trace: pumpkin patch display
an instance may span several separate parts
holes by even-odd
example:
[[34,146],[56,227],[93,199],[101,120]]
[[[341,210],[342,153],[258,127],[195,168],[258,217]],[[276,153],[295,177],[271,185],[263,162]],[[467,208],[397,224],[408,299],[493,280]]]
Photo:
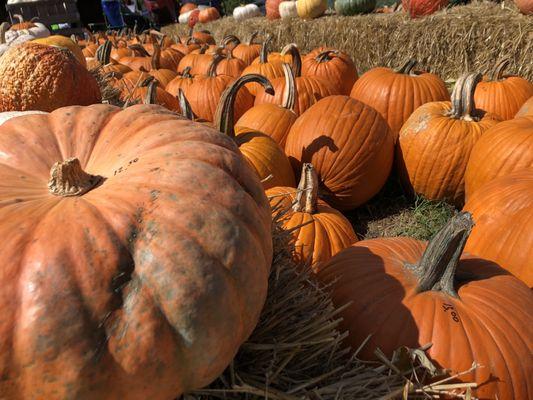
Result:
[[533,242],[533,178],[533,167],[514,172],[491,181],[484,185],[471,196],[462,210],[472,213],[475,224],[467,241],[465,251],[485,259],[493,261],[526,283],[529,287],[533,287]]
[[507,76],[503,74],[504,70],[510,63],[510,59],[505,59],[496,65],[489,78],[479,83],[476,89],[474,100],[478,108],[487,112],[498,115],[504,120],[508,120],[514,118],[516,114],[522,106],[529,98],[533,96],[533,84],[526,79],[516,76]]
[[377,347],[388,357],[400,346],[418,347],[430,345],[427,354],[439,367],[450,371],[451,376],[470,369],[475,362],[480,367],[456,378],[461,381],[477,383],[472,395],[478,398],[508,400],[529,398],[533,382],[531,353],[533,349],[533,342],[530,328],[533,323],[533,298],[529,287],[493,262],[461,253],[474,224],[470,213],[458,213],[428,243],[408,238],[383,238],[361,241],[342,251],[323,265],[317,277],[323,282],[332,284],[333,301],[337,307],[349,304],[339,315],[343,318],[342,327],[349,331],[347,343],[355,349],[368,340],[357,356],[374,360]]
[[88,105],[101,102],[101,93],[96,79],[79,63],[70,50],[31,42],[27,42],[19,46],[11,48],[0,58],[0,112],[13,111],[39,110],[48,112],[69,105]]
[[500,120],[498,116],[489,114],[477,109],[473,99],[477,84],[481,79],[481,74],[469,74],[461,77],[456,83],[452,97],[452,102],[433,102],[424,104],[414,111],[400,131],[396,157],[402,185],[411,193],[416,193],[433,200],[446,200],[460,207],[464,204],[465,192],[465,174],[470,156],[477,143],[490,128],[496,126]]
[[271,211],[260,182],[231,139],[211,128],[187,120],[156,105],[138,105],[123,109],[103,104],[86,107],[65,107],[49,114],[18,117],[0,125],[1,172],[0,209],[2,241],[0,251],[4,258],[2,265],[0,339],[0,393],[7,399],[36,398],[56,399],[75,398],[98,399],[167,400],[208,384],[222,372],[255,327],[265,300],[272,256]]
[[350,96],[376,109],[387,121],[396,138],[402,126],[412,113],[421,105],[429,102],[448,101],[450,97],[444,82],[435,74],[419,72],[413,70],[417,63],[413,58],[397,70],[381,67],[373,68],[361,76],[354,84]]
[[318,177],[312,165],[305,163],[302,168],[301,178],[298,188],[280,187],[273,187],[266,192],[273,208],[273,212],[282,214],[283,228],[290,232],[295,241],[293,256],[296,262],[310,265],[315,272],[319,270],[322,263],[327,261],[335,254],[357,241],[356,235],[349,221],[339,212],[323,201],[318,199]]
[[320,183],[319,196],[336,209],[343,210],[353,209],[363,204],[371,198],[381,189],[388,177],[392,166],[394,149],[394,140],[386,122],[377,111],[361,102],[346,96],[325,96],[301,115],[292,126],[287,138],[285,150],[295,170],[299,173],[304,163],[311,163],[317,171]]

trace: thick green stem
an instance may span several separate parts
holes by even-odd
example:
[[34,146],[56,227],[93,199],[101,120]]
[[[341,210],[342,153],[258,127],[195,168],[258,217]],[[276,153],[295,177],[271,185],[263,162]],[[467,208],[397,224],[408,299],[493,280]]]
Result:
[[395,70],[395,72],[403,74],[410,74],[413,68],[417,65],[418,61],[416,59],[412,58],[411,58],[401,67],[400,68]]
[[295,77],[300,77],[301,75],[302,64],[301,55],[297,46],[295,43],[292,43],[287,45],[282,49],[281,54],[283,56],[287,55],[285,54],[290,54],[292,58],[292,64]]
[[304,212],[312,214],[316,212],[317,208],[318,194],[318,187],[319,185],[317,173],[311,163],[304,163],[302,169],[301,178],[299,184],[295,202],[292,208],[293,212]]
[[239,90],[248,83],[255,82],[260,84],[264,88],[266,93],[273,95],[275,94],[274,90],[270,82],[266,77],[256,74],[248,74],[243,76],[242,76],[224,91],[218,104],[215,116],[215,125],[219,131],[233,138],[235,137],[234,124],[234,104]]
[[430,241],[419,262],[415,266],[410,266],[419,277],[419,282],[417,286],[417,292],[433,291],[440,291],[454,297],[458,297],[455,288],[454,282],[456,271],[460,258],[469,235],[474,225],[472,215],[467,212],[461,212],[452,218]]

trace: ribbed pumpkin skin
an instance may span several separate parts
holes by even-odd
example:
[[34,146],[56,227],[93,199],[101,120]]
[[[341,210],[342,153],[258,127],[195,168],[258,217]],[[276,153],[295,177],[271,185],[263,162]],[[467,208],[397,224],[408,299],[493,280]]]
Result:
[[164,69],[168,69],[173,71],[177,71],[179,63],[184,56],[185,55],[177,50],[171,48],[161,49],[160,62],[160,68]]
[[0,112],[36,110],[49,112],[58,108],[70,105],[88,105],[101,102],[101,96],[100,89],[96,80],[76,59],[72,53],[68,50],[41,44],[27,42],[21,45],[10,48],[0,59]]
[[213,56],[209,54],[196,54],[192,53],[184,56],[180,61],[178,65],[177,72],[183,74],[184,70],[188,67],[190,67],[190,74],[194,76],[197,75],[205,75],[208,71],[211,64],[213,60]]
[[242,72],[246,67],[246,66],[242,60],[235,58],[226,58],[222,60],[217,64],[216,73],[218,75],[227,75],[232,77],[237,78],[241,76]]
[[321,185],[320,197],[333,207],[340,210],[349,210],[363,204],[378,192],[385,182],[391,169],[393,158],[393,138],[383,118],[373,109],[360,102],[345,96],[330,96],[319,101],[298,118],[292,127],[287,138],[285,150],[295,170],[299,171],[303,162],[311,163],[317,171]]
[[159,82],[161,88],[165,89],[168,84],[174,79],[177,77],[177,73],[175,71],[167,69],[155,69],[157,70],[152,70],[148,73],[152,76]]
[[[256,324],[265,299],[272,252],[270,235],[271,211],[259,181],[231,140],[213,129],[188,121],[157,106],[136,105],[123,111],[110,105],[62,108],[49,115],[29,115],[0,125],[0,151],[8,156],[1,164],[0,212],[2,241],[0,251],[4,258],[1,268],[0,305],[2,312],[0,326],[0,394],[10,400],[40,399],[135,400],[169,400],[188,390],[205,386],[223,371]],[[80,197],[60,197],[48,193],[47,182],[52,164],[76,155],[85,171],[105,177],[105,182]]]
[[479,83],[476,88],[474,99],[477,108],[500,116],[504,120],[513,119],[520,108],[533,94],[533,84],[525,79],[520,77],[508,77],[499,81],[484,81]]
[[398,73],[388,68],[377,67],[368,71],[356,81],[351,92],[350,96],[376,109],[387,121],[396,138],[402,126],[412,113],[421,105],[429,102],[446,101],[451,98],[444,83],[437,75],[426,73],[419,75],[410,75]]
[[200,23],[205,23],[209,22],[214,21],[220,18],[220,15],[218,11],[215,7],[211,7],[204,9],[199,12],[198,19]]
[[532,15],[533,13],[533,2],[530,0],[514,0],[514,1],[516,5],[523,14],[528,15]]
[[[473,361],[484,367],[477,368],[474,372],[460,377],[464,382],[484,383],[473,394],[482,399],[494,399],[496,394],[500,400],[529,399],[533,393],[532,359],[528,356],[533,350],[531,331],[533,303],[533,297],[526,285],[494,264],[485,260],[463,256],[457,269],[474,275],[465,285],[456,284],[459,299],[440,292],[431,291],[419,293],[415,291],[417,280],[412,272],[405,267],[406,263],[415,264],[421,257],[427,244],[408,238],[384,238],[359,242],[333,257],[323,268],[318,278],[327,283],[339,278],[332,288],[333,302],[337,307],[353,302],[339,315],[344,318],[340,328],[351,332],[346,343],[357,349],[368,336],[372,335],[367,345],[362,349],[360,356],[365,359],[375,359],[374,351],[378,346],[389,358],[400,345],[414,348],[433,343],[427,353],[439,366],[451,370],[450,375],[471,369]],[[452,312],[456,313],[458,321],[453,321]],[[454,307],[445,311],[446,305]]]
[[[199,118],[210,122],[214,121],[215,112],[221,96],[224,91],[235,79],[224,75],[220,75],[215,77],[205,76],[196,76],[191,85],[182,86],[182,89],[191,106],[193,111]],[[253,106],[253,98],[246,88],[242,88],[236,96],[234,117],[236,121],[249,109]]]
[[465,194],[465,173],[472,149],[486,131],[500,122],[499,118],[494,115],[486,114],[479,122],[451,118],[445,114],[451,110],[451,102],[433,102],[422,105],[411,115],[402,128],[399,135],[396,158],[401,179],[404,187],[429,199],[438,200],[447,200],[459,206],[463,206]]
[[[339,252],[357,241],[357,237],[350,222],[338,211],[331,207],[324,201],[318,200],[316,213],[312,214],[304,212],[287,212],[282,219],[283,228],[291,231],[291,235],[295,240],[293,257],[297,263],[309,263],[315,273],[319,270],[321,265]],[[270,201],[274,211],[289,210],[296,197],[296,190],[292,187],[274,187],[266,192],[268,197],[274,196]]]
[[259,55],[261,50],[261,44],[247,44],[241,43],[236,46],[232,51],[232,55],[237,58],[243,61],[247,66],[251,64]]
[[[298,95],[294,110],[297,115],[301,114],[309,108],[319,100],[326,97],[339,94],[333,84],[325,80],[313,77],[303,76],[295,78],[296,86],[296,90]],[[281,77],[271,80],[273,86],[276,94],[273,96],[267,93],[262,88],[257,92],[254,103],[256,106],[261,104],[270,103],[281,105],[283,104],[283,95],[286,83],[282,73]]]
[[517,113],[515,117],[516,118],[522,117],[525,116],[533,116],[533,96],[532,96],[524,103]]
[[[263,183],[264,190],[277,186],[287,186],[292,187],[296,186],[294,174],[289,161],[282,149],[273,139],[266,135],[255,131],[248,130],[242,131],[234,138],[241,152],[255,170],[260,179]],[[267,179],[271,174],[272,178]]]
[[280,17],[279,8],[279,4],[284,0],[266,0],[265,4],[265,8],[266,14],[267,19],[272,20],[279,19]]
[[482,258],[496,262],[503,268],[509,271],[526,283],[529,287],[533,287],[533,266],[531,262],[533,255],[533,168],[513,172],[512,173],[496,179],[483,186],[471,196],[463,210],[472,213],[475,224],[466,245],[465,250]]
[[327,50],[334,50],[326,47],[321,47],[312,51],[302,59],[302,76],[310,76],[325,80],[333,86],[338,94],[349,95],[355,82],[358,78],[356,67],[348,54],[341,52],[335,55],[331,55],[331,59],[325,62],[320,62],[315,59],[319,54]]
[[335,0],[335,8],[336,12],[340,15],[344,15],[348,16],[372,12],[376,5],[376,0]]
[[253,130],[261,132],[269,136],[277,142],[283,150],[285,147],[286,139],[291,127],[297,119],[297,115],[293,112],[280,106],[267,103],[254,106],[244,113],[234,126],[237,134],[242,130]]
[[327,9],[327,0],[299,0],[296,4],[297,13],[300,18],[305,19],[311,19],[316,18],[324,14]]
[[[280,78],[284,81],[284,74],[282,65],[281,61],[271,61],[264,63],[253,63],[245,68],[240,75],[243,76],[249,74],[257,74],[261,75],[265,77],[274,84],[275,78]],[[255,82],[251,82],[246,85],[246,87],[250,93],[254,96],[261,92],[261,85]]]
[[[177,112],[179,113],[181,111],[178,100],[168,92],[158,86],[156,89],[156,99],[155,104],[162,106],[171,111]],[[131,96],[130,102],[144,103],[144,99],[145,99],[148,93],[148,87],[140,87],[135,89]],[[124,102],[128,97],[130,97],[129,93],[127,94],[123,94],[121,97]]]
[[427,15],[430,15],[441,9],[445,7],[449,4],[449,0],[402,0],[402,5],[404,10],[409,14],[411,18],[415,18]]
[[193,85],[195,79],[192,77],[183,76],[179,75],[166,85],[165,90],[175,97],[178,96],[179,90],[180,89],[182,89],[185,93],[185,90],[189,90],[188,88]]
[[465,174],[465,182],[466,200],[485,184],[492,180],[518,170],[533,167],[533,116],[518,118],[500,123],[484,133],[473,149]]

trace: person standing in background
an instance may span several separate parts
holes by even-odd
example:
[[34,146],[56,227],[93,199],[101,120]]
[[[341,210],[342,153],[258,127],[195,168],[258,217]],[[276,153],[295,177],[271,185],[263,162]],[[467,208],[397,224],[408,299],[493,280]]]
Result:
[[121,10],[121,0],[101,0],[102,6],[103,11],[106,18],[108,28],[121,28],[125,25]]
[[161,25],[173,23],[177,22],[176,4],[174,0],[144,0],[145,7],[151,14],[156,25]]

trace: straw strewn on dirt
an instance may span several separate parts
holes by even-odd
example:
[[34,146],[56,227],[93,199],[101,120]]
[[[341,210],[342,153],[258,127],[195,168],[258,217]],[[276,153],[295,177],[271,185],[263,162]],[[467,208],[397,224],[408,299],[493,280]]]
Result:
[[[212,32],[218,40],[230,33],[246,40],[253,31],[273,35],[273,49],[278,49],[290,42],[296,42],[304,52],[325,45],[344,50],[352,56],[360,72],[376,66],[398,67],[406,58],[415,57],[426,67],[447,79],[454,79],[466,71],[488,71],[496,61],[504,57],[511,57],[512,61],[509,71],[533,80],[533,18],[519,14],[510,2],[499,4],[488,2],[475,2],[469,5],[456,7],[422,19],[410,20],[404,13],[388,14],[378,14],[350,17],[329,16],[310,21],[297,19],[269,21],[264,18],[256,18],[238,23],[232,18],[226,18],[203,25],[195,29],[206,29]],[[186,35],[188,28],[184,25],[175,25],[164,28],[164,32],[172,36]]]

